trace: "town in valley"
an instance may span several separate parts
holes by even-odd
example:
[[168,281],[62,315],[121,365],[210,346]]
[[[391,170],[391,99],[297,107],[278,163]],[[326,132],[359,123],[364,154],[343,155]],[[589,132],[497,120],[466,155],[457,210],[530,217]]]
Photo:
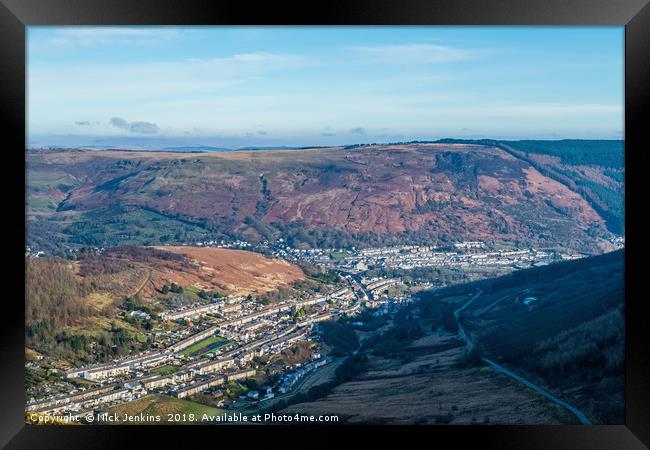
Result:
[[[240,240],[231,242],[209,240],[184,244],[200,248],[247,249],[296,263],[305,262],[333,274],[332,280],[323,284],[321,293],[298,292],[289,297],[276,299],[270,304],[252,296],[220,295],[203,290],[196,286],[163,286],[162,293],[182,296],[184,291],[194,292],[196,303],[175,309],[123,308],[117,315],[148,325],[141,338],[151,344],[146,351],[97,364],[75,367],[58,366],[55,359],[40,356],[27,363],[28,370],[47,373],[50,381],[28,388],[27,413],[39,421],[41,416],[77,417],[82,423],[89,414],[109,423],[109,411],[119,410],[119,406],[155,394],[160,398],[191,399],[198,396],[211,398],[216,407],[230,411],[251,412],[262,410],[280,399],[290,397],[298,386],[324,366],[336,364],[342,357],[331,355],[322,341],[320,322],[342,320],[358,326],[362,325],[360,317],[374,317],[394,312],[404,305],[412,302],[415,294],[423,290],[445,287],[438,277],[386,276],[384,271],[430,268],[474,274],[474,279],[557,262],[581,258],[585,255],[530,248],[518,249],[508,245],[493,249],[481,241],[461,241],[444,248],[412,245],[359,249],[295,249],[280,239],[272,244],[267,241],[255,244]],[[298,344],[305,353],[295,362],[277,357]],[[623,248],[623,238],[612,237],[611,243],[614,248]],[[43,256],[41,252],[28,249],[29,258]],[[95,248],[94,252],[101,254],[103,249]],[[193,421],[201,416],[192,414]]]

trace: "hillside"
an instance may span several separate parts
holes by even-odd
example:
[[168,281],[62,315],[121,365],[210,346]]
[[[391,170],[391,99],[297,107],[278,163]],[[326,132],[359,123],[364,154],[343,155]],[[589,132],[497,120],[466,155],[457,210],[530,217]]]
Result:
[[[577,423],[575,416],[526,386],[481,362],[481,356],[487,356],[581,410],[595,423],[624,423],[624,382],[623,251],[604,255],[516,272],[509,276],[462,285],[422,294],[420,301],[398,313],[389,324],[367,316],[363,319],[364,325],[357,328],[362,343],[356,356],[348,358],[356,369],[351,374],[338,373],[337,381],[324,388],[310,390],[306,395],[280,406],[282,413],[340,414],[347,422],[396,423],[525,423],[530,424]],[[478,348],[478,352],[470,352],[460,337],[453,313],[472,298],[476,298],[459,316],[464,328]]]
[[28,151],[28,243],[39,248],[55,249],[62,243],[104,246],[129,244],[152,245],[188,242],[214,237],[259,240],[283,236],[296,246],[342,246],[403,242],[444,242],[462,240],[508,241],[540,246],[558,246],[595,254],[608,247],[600,238],[607,234],[606,214],[584,192],[540,171],[535,163],[497,146],[460,143],[427,143],[289,150],[244,151],[200,154],[74,150]]
[[[203,301],[197,294],[203,290],[224,295],[261,295],[291,286],[294,281],[306,279],[300,268],[285,261],[267,258],[254,252],[223,249],[173,247],[158,248],[126,246],[108,249],[100,254],[82,253],[75,262],[55,257],[26,257],[26,345],[47,354],[73,359],[85,357],[98,340],[106,345],[114,344],[127,352],[133,344],[137,347],[137,329],[117,314],[124,309],[142,309],[159,312],[163,309],[162,303],[171,308]],[[174,284],[185,290],[183,295],[162,293]]]
[[529,162],[542,173],[562,183],[585,198],[603,218],[608,229],[618,234],[623,234],[625,228],[624,207],[625,178],[623,141],[591,141],[566,140],[551,143],[542,141],[521,141],[502,144],[516,156]]
[[80,279],[87,284],[91,282],[96,286],[95,290],[116,297],[138,296],[145,299],[155,296],[165,285],[192,286],[198,289],[218,291],[225,295],[231,294],[246,295],[250,293],[262,294],[290,284],[305,277],[301,269],[283,260],[267,258],[257,253],[245,251],[215,248],[185,247],[168,247],[153,248],[129,247],[117,247],[109,249],[100,255],[82,257],[77,263]]
[[[246,295],[250,293],[261,294],[273,291],[282,286],[289,286],[295,281],[305,279],[305,275],[300,268],[283,260],[267,258],[257,253],[246,251],[215,248],[187,247],[180,247],[166,246],[158,249],[184,256],[193,263],[193,270],[184,272],[185,280],[184,284],[190,284],[207,289],[218,289],[228,294]],[[152,283],[156,288],[167,279],[172,280],[179,274],[171,272],[168,279],[162,272]],[[181,284],[178,280],[174,282]]]
[[570,392],[570,398],[590,412],[600,423],[621,423],[623,415],[624,355],[624,252],[616,251],[605,255],[518,272],[506,277],[484,282],[484,294],[464,311],[464,325],[469,334],[474,337],[483,353],[507,366],[541,381],[561,391]]

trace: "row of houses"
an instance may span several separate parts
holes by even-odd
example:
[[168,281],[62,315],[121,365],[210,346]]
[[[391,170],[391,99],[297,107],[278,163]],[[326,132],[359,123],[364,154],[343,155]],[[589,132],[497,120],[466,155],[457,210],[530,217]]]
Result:
[[261,348],[264,352],[271,350],[275,350],[283,347],[291,343],[303,338],[306,330],[299,330],[274,339],[264,344]]
[[299,380],[304,376],[317,368],[321,367],[327,363],[326,359],[322,358],[308,363],[303,366],[298,368],[293,371],[286,374],[282,377],[278,384],[278,388],[279,392],[283,394],[289,392],[298,380]]
[[391,285],[395,284],[399,282],[399,280],[395,279],[383,279],[376,281],[372,282],[366,286],[367,289],[372,292],[373,291],[385,288]]
[[347,287],[338,290],[330,294],[330,298],[338,300],[348,300],[354,298],[354,292]]
[[203,361],[199,361],[186,365],[185,367],[193,370],[201,375],[208,374],[227,367],[232,365],[236,362],[231,358],[220,358],[215,360]]
[[218,302],[208,304],[186,309],[184,310],[176,311],[164,312],[160,314],[161,319],[168,321],[172,321],[182,319],[192,319],[204,316],[205,315],[217,312],[222,307],[223,303]]
[[111,377],[120,376],[124,375],[135,369],[144,369],[157,366],[166,361],[170,356],[161,352],[155,352],[151,353],[147,353],[131,358],[126,359],[109,364],[95,366],[91,366],[84,368],[77,368],[70,370],[65,374],[66,378],[83,378],[92,381],[96,381]]
[[27,411],[37,411],[73,403],[113,390],[117,385],[109,385],[83,391],[73,394],[65,396],[51,398],[46,400],[36,402],[28,404],[26,408]]
[[168,347],[166,351],[174,353],[178,352],[202,340],[215,334],[218,330],[218,326],[213,326],[202,331],[188,337]]
[[27,408],[35,413],[48,414],[54,414],[70,408],[73,405],[78,408],[86,409],[95,407],[101,404],[119,400],[128,399],[131,395],[130,391],[126,388],[121,388],[115,389],[116,385],[112,385],[107,389],[103,389],[91,397],[74,398],[64,403],[44,406],[39,408],[33,409]]
[[160,388],[173,383],[184,382],[190,381],[193,377],[193,372],[189,370],[183,370],[172,374],[162,375],[152,375],[131,380],[123,385],[126,387],[132,389],[140,386],[147,390]]
[[175,311],[161,312],[160,317],[164,320],[172,321],[182,319],[194,319],[209,314],[219,312],[227,313],[240,311],[241,307],[240,303],[245,299],[242,297],[230,297],[205,305],[198,306]]
[[219,376],[206,380],[195,383],[178,390],[174,393],[177,398],[184,398],[202,392],[212,387],[224,385],[229,382],[254,377],[256,373],[256,369],[247,369],[231,373],[224,376]]
[[305,327],[309,325],[323,321],[329,320],[335,317],[334,313],[327,312],[325,313],[307,317],[299,321],[297,324],[298,327]]
[[223,321],[218,326],[222,328],[241,325],[248,323],[260,318],[276,314],[284,311],[288,311],[298,304],[288,302],[267,307],[247,315]]

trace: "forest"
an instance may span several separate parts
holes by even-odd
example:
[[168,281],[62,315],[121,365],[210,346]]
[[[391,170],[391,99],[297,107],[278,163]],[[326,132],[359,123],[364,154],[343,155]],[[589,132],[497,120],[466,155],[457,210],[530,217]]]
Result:
[[[124,324],[110,319],[115,317],[115,306],[105,308],[99,312],[89,304],[87,298],[94,291],[92,277],[77,276],[75,272],[75,262],[54,257],[26,257],[25,330],[26,346],[48,355],[67,359],[72,362],[85,363],[106,361],[117,355],[127,354],[134,349],[142,349],[150,343],[138,341],[136,334],[126,329]],[[101,321],[107,322],[107,326],[98,326]],[[84,332],[76,331],[82,328],[88,331]],[[108,270],[103,265],[101,270]]]
[[567,140],[548,141],[534,140],[508,141],[507,144],[518,150],[528,153],[540,153],[559,157],[564,164],[575,165],[593,165],[604,166],[610,168],[622,168],[624,165],[624,140],[577,140],[565,139]]
[[90,285],[77,281],[71,262],[56,258],[26,258],[26,324],[29,330],[31,326],[34,330],[40,327],[59,329],[65,326],[79,325],[84,323],[92,314],[91,309],[83,302],[83,297],[92,291]]

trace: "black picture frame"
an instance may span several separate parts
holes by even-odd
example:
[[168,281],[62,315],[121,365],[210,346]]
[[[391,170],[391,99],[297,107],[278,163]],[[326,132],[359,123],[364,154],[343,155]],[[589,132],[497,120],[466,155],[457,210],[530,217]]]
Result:
[[294,432],[286,427],[209,427],[143,426],[46,427],[25,425],[24,353],[24,288],[20,286],[20,274],[24,275],[24,242],[15,237],[25,228],[24,202],[18,191],[24,192],[25,106],[25,27],[32,25],[188,25],[192,24],[369,25],[625,25],[626,257],[626,411],[625,426],[482,426],[340,427],[334,432],[326,427],[297,427],[306,446],[341,445],[340,428],[348,438],[383,438],[388,433],[416,446],[415,439],[438,444],[443,439],[458,445],[469,442],[483,446],[499,448],[536,448],[635,449],[650,446],[650,343],[646,316],[642,313],[645,300],[643,259],[646,249],[641,220],[648,198],[643,190],[642,175],[646,168],[648,129],[643,113],[648,113],[650,69],[650,7],[647,0],[548,0],[540,3],[521,0],[476,1],[406,0],[354,1],[291,5],[268,2],[257,5],[234,1],[176,0],[141,0],[137,2],[126,0],[0,0],[0,113],[8,131],[3,137],[5,163],[3,172],[4,202],[12,210],[4,218],[13,226],[13,232],[7,232],[4,251],[19,275],[5,279],[8,288],[3,299],[2,337],[0,341],[1,405],[0,444],[9,448],[88,448],[129,446],[137,438],[163,438],[167,443],[182,442],[198,445],[200,437],[221,446],[225,437],[246,440],[256,436],[274,446],[283,444],[279,433]]

